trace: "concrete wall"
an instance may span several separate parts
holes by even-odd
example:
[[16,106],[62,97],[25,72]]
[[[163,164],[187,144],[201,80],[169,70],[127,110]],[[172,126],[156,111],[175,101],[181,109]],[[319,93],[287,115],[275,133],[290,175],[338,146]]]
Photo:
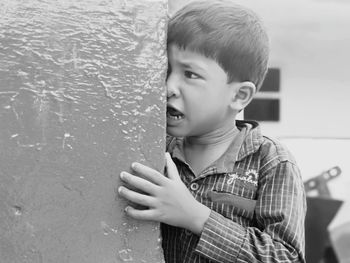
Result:
[[164,81],[166,70],[165,42],[167,3],[162,0],[101,1],[97,0],[75,1],[64,0],[54,1],[8,1],[0,2],[0,213],[0,263],[7,263],[56,263],[162,262],[162,254],[159,242],[159,229],[156,223],[139,223],[126,218],[123,212],[126,203],[117,196],[116,189],[120,185],[119,174],[122,170],[128,170],[131,161],[140,161],[162,171],[163,166],[165,135],[165,94]]

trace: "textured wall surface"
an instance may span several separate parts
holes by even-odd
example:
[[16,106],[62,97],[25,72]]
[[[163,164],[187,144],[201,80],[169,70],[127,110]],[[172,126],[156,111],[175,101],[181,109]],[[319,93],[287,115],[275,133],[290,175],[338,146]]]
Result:
[[19,1],[6,0],[0,2],[0,223],[0,263],[73,262],[101,263],[118,262],[162,262],[162,255],[159,242],[159,229],[156,223],[140,223],[125,217],[123,210],[126,204],[116,194],[120,171],[128,170],[131,161],[137,161],[150,165],[159,170],[163,168],[165,132],[165,98],[164,79],[166,75],[166,55],[165,50],[167,3],[163,0],[136,0],[118,1],[89,0],[79,1],[62,0],[54,1],[45,0]]

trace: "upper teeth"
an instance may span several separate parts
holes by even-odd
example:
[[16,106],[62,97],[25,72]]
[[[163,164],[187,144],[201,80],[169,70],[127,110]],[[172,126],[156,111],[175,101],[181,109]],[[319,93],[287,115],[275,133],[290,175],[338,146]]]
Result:
[[176,120],[182,119],[184,117],[181,115],[174,115],[168,114],[168,117]]

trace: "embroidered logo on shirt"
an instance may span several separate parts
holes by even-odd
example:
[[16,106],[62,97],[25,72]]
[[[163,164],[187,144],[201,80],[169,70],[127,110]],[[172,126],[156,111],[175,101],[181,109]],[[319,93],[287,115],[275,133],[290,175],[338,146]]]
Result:
[[255,185],[257,185],[258,179],[258,174],[256,170],[252,169],[248,170],[245,174],[245,178],[244,180],[251,183]]
[[227,184],[230,185],[235,181],[233,180],[236,180],[239,176],[235,173],[231,174],[228,174],[229,178],[230,177],[227,181]]
[[253,184],[253,185],[257,186],[258,180],[258,175],[257,171],[253,169],[249,169],[249,170],[244,173],[246,174],[241,175],[241,176],[236,173],[234,173],[226,174],[230,177],[227,181],[227,184],[230,185],[236,180],[238,180]]

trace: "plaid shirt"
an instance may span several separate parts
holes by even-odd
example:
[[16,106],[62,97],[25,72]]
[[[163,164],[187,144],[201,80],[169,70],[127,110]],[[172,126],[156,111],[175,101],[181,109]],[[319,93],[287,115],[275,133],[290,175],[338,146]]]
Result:
[[162,224],[161,228],[165,261],[178,263],[217,262],[304,262],[304,222],[306,211],[306,199],[302,179],[298,168],[293,157],[280,143],[262,136],[258,124],[254,122],[236,121],[240,132],[225,154],[196,177],[184,160],[182,152],[182,138],[170,138],[167,147],[178,169],[183,181],[196,199],[211,209],[211,213],[200,236],[196,235],[185,229]]

